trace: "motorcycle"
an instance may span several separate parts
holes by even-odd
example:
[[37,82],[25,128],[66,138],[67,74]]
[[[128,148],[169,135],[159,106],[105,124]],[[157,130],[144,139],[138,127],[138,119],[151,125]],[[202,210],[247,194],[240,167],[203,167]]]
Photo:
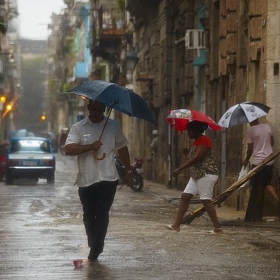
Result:
[[[135,158],[134,162],[131,165],[133,172],[133,184],[129,187],[135,192],[141,192],[143,188],[143,175],[144,171],[142,167],[143,161],[143,160],[139,158]],[[115,157],[115,162],[116,166],[119,176],[119,182],[120,188],[119,188],[120,190],[123,186],[124,179],[126,172],[125,168],[121,160],[117,154]]]

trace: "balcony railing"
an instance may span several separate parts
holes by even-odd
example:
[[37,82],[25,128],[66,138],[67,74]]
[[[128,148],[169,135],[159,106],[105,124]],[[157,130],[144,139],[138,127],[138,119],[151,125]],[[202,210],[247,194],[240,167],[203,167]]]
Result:
[[125,35],[126,31],[125,20],[125,14],[120,11],[121,10],[115,9],[104,9],[102,6],[98,11],[99,32],[99,35]]

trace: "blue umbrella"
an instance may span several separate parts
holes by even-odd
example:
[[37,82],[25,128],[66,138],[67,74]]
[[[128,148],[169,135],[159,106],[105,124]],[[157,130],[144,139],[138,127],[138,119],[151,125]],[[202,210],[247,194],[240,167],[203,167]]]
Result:
[[150,122],[156,125],[156,122],[151,111],[143,98],[131,90],[117,84],[100,80],[95,80],[88,82],[84,83],[67,91],[69,93],[73,93],[87,98],[93,100],[98,101],[105,104],[105,106],[119,111],[130,116],[136,117]]
[[[110,108],[106,121],[100,136],[99,141],[101,140],[103,133],[110,115],[112,109],[114,109],[131,116],[146,120],[156,125],[156,123],[151,111],[148,106],[144,99],[137,94],[131,90],[117,84],[100,80],[95,80],[88,82],[84,83],[67,91],[69,93],[73,93],[82,96],[86,97],[88,99],[100,102],[106,105],[105,106]],[[100,160],[104,159],[106,155],[104,152],[100,158],[95,152],[94,154],[95,159]]]

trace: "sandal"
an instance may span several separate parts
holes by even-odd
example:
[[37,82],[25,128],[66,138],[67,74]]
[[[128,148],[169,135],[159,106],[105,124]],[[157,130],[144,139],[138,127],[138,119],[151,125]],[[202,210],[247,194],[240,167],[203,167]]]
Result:
[[224,233],[222,229],[223,228],[215,228],[214,230],[210,231],[210,233],[219,234],[223,234]]
[[179,232],[180,230],[181,229],[177,229],[173,228],[173,225],[169,224],[171,225],[165,225],[164,227],[170,230],[176,231]]

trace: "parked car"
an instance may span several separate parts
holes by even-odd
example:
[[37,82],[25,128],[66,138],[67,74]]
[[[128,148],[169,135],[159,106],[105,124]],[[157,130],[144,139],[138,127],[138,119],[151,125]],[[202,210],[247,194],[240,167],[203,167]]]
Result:
[[35,180],[39,180],[39,178],[46,179],[48,184],[54,184],[55,180],[55,176],[56,160],[55,156],[52,152],[51,146],[51,142],[49,139],[40,137],[15,137],[10,140],[10,148],[7,154],[6,163],[6,172],[5,181],[7,185],[12,184],[14,179],[22,178],[26,178]]
[[3,181],[5,177],[6,169],[6,152],[8,148],[9,144],[8,142],[2,142],[4,143],[0,143],[0,181]]

